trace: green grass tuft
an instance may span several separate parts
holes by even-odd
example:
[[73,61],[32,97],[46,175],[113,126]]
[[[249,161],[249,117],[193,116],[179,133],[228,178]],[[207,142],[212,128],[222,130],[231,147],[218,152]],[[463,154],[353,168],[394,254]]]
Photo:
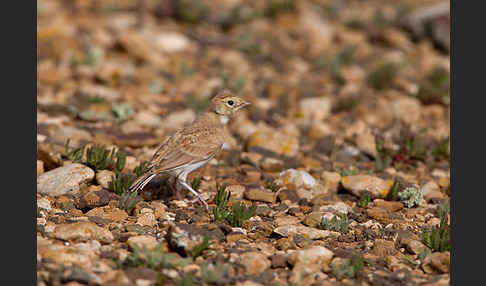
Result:
[[339,280],[342,280],[343,278],[347,278],[351,279],[355,277],[359,271],[363,268],[364,264],[362,259],[360,259],[362,258],[358,256],[353,258],[352,259],[348,258],[343,259],[343,264],[339,266],[335,265],[337,264],[332,264],[332,272],[335,277]]
[[216,208],[213,209],[213,213],[216,221],[223,221],[228,217],[229,213],[226,209],[230,196],[230,192],[225,192],[225,188],[221,187],[218,191],[215,198]]
[[256,209],[256,205],[253,205],[249,208],[245,206],[245,205],[241,203],[237,203],[237,204],[232,205],[231,211],[228,216],[227,219],[228,223],[233,227],[241,227],[245,221],[249,219],[253,216],[255,215]]
[[349,229],[349,225],[351,222],[347,216],[346,214],[337,213],[330,219],[326,218],[326,217],[322,218],[321,222],[320,224],[322,229],[336,231],[342,233],[347,233]]
[[371,197],[370,192],[366,191],[361,197],[359,202],[358,205],[363,208],[367,207],[367,206],[371,200]]
[[378,90],[383,90],[392,87],[393,83],[398,71],[398,65],[394,63],[386,63],[373,70],[368,76],[368,83],[374,88]]
[[191,249],[189,253],[192,258],[195,259],[201,255],[205,250],[209,250],[210,248],[210,244],[207,236],[204,236],[203,241],[199,244],[195,246]]

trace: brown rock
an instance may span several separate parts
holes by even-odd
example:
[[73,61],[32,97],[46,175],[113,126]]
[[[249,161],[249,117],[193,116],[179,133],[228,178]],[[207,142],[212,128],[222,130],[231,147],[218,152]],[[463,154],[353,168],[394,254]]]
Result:
[[298,196],[296,191],[295,190],[283,189],[279,191],[278,192],[278,197],[281,202],[288,200],[292,202],[298,202],[299,200],[299,196]]
[[90,217],[91,216],[96,216],[116,222],[120,222],[127,218],[128,214],[124,211],[118,208],[104,207],[97,207],[99,208],[94,208],[87,212],[86,216]]
[[246,273],[250,275],[257,275],[265,271],[270,268],[271,264],[270,260],[267,257],[267,256],[259,252],[247,252],[241,255],[241,263],[246,269]]
[[324,186],[325,187],[327,187],[330,191],[335,192],[337,192],[341,179],[341,175],[339,173],[335,172],[323,171],[321,175],[321,179]]
[[436,252],[431,254],[425,258],[423,263],[422,264],[422,269],[427,273],[436,273],[434,272],[443,273],[449,273],[450,271],[450,252]]
[[385,257],[389,255],[396,255],[399,251],[396,249],[393,241],[389,241],[381,239],[376,239],[374,242],[373,250],[372,248],[371,253],[380,257]]
[[366,212],[368,216],[372,218],[377,220],[381,220],[388,219],[390,214],[390,211],[384,208],[378,207],[372,207],[374,208],[367,209]]
[[226,187],[226,191],[231,193],[231,198],[236,199],[243,199],[243,198],[245,191],[245,187],[241,185],[231,185]]
[[108,204],[110,200],[114,200],[118,199],[117,195],[104,189],[97,191],[88,191],[90,192],[84,194],[78,199],[76,201],[77,208],[82,209],[89,208],[93,208],[103,206]]
[[287,262],[288,260],[286,256],[285,255],[277,254],[272,256],[271,257],[271,267],[274,268],[284,268],[287,266]]
[[341,182],[344,188],[349,191],[354,195],[360,198],[366,191],[370,192],[372,198],[383,198],[388,194],[389,190],[393,183],[393,181],[389,180],[386,181],[380,178],[368,175],[356,175],[352,176],[348,176],[342,177]]
[[157,240],[153,237],[148,235],[141,235],[137,236],[133,236],[129,238],[128,237],[127,243],[132,250],[135,246],[140,248],[144,246],[145,247],[150,250],[153,250],[158,244]]
[[265,190],[254,188],[250,188],[252,189],[247,189],[244,194],[246,199],[250,200],[266,202],[271,203],[275,203],[277,195],[278,194],[269,190]]
[[43,173],[44,173],[44,162],[40,160],[37,160],[37,176],[38,176]]
[[77,222],[79,223],[65,224],[57,225],[54,230],[53,234],[55,238],[63,240],[78,241],[86,241],[95,239],[106,243],[112,242],[114,238],[111,232],[103,228],[99,227],[95,224],[90,222]]
[[261,164],[262,169],[267,172],[279,172],[283,170],[284,168],[284,162],[281,160],[274,158],[268,158],[268,157],[264,159]]
[[373,202],[375,206],[389,210],[390,212],[394,212],[403,209],[404,206],[403,203],[396,201],[387,201],[380,199],[375,199]]

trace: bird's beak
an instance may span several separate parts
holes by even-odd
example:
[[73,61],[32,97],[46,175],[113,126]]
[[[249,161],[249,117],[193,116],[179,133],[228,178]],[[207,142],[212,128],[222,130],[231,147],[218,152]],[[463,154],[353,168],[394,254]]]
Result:
[[244,107],[250,105],[251,105],[251,103],[246,101],[244,101],[242,105],[242,107]]

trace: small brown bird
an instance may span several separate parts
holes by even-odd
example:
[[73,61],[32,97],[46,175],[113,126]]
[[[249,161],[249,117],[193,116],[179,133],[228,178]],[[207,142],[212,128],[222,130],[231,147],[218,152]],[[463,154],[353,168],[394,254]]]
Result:
[[230,116],[240,109],[250,104],[250,103],[234,95],[228,91],[222,91],[212,98],[209,110],[199,115],[190,125],[179,130],[160,145],[147,166],[145,173],[134,181],[130,188],[130,193],[136,192],[141,189],[157,175],[163,173],[167,173],[175,178],[174,186],[179,197],[177,184],[178,182],[197,197],[205,206],[208,210],[208,205],[204,200],[186,181],[187,175],[193,171],[203,166],[215,156],[222,148],[225,142],[226,137],[224,127]]

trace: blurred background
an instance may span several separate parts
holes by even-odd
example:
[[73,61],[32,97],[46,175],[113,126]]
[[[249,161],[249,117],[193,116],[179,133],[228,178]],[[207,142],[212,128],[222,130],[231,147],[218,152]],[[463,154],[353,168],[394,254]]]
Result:
[[[370,172],[386,177],[397,172],[412,182],[422,182],[434,169],[449,170],[449,52],[450,22],[449,1],[417,0],[376,1],[350,0],[164,0],[92,0],[60,1],[38,0],[37,55],[37,125],[38,155],[44,172],[62,164],[67,138],[72,146],[89,143],[115,145],[128,154],[127,166],[130,170],[142,161],[150,159],[157,145],[175,130],[192,121],[196,114],[207,107],[210,99],[218,90],[229,89],[253,102],[251,108],[239,114],[229,125],[234,138],[234,149],[219,155],[220,166],[237,167],[247,182],[264,179],[275,171],[289,167],[304,168],[313,175],[329,169],[344,174]],[[270,173],[251,176],[252,168],[253,152],[283,161],[283,165],[258,166]]]

